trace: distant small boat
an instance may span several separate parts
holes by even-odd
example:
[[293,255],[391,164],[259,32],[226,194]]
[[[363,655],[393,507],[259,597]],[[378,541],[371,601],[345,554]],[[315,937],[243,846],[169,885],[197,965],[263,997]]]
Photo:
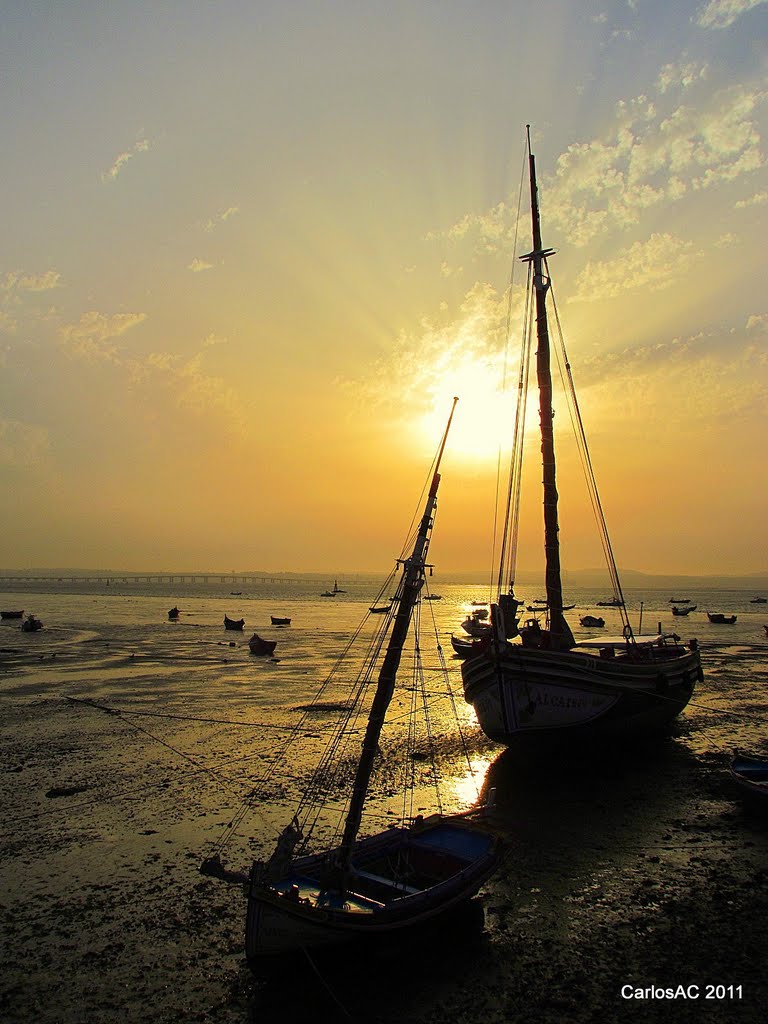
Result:
[[757,596],[751,599],[750,603],[757,604],[763,604],[768,603],[768,598]]
[[373,606],[369,607],[369,612],[373,614],[385,614],[389,612],[391,608],[391,604],[386,606]]
[[697,605],[690,605],[687,607],[683,607],[673,606],[672,611],[673,615],[678,616],[684,616],[697,609]]
[[488,611],[484,609],[476,609],[460,624],[465,632],[472,636],[482,636],[490,633],[491,626],[489,622],[485,621],[488,617]]
[[30,614],[22,623],[21,628],[23,632],[34,632],[43,628],[43,623],[33,615]]
[[601,628],[605,626],[605,620],[601,617],[589,615],[586,615],[580,618],[580,623],[583,627],[592,628]]
[[17,611],[11,610],[9,611],[0,611],[0,619],[21,619],[24,614],[24,610]]
[[277,645],[277,641],[272,641],[266,640],[254,633],[248,643],[251,653],[258,656],[272,655]]
[[232,591],[229,593],[233,596],[240,596],[242,595],[242,591]]
[[690,603],[690,599],[682,598],[678,598],[670,597],[668,603],[675,604],[683,604]]
[[339,593],[346,593],[346,590],[338,587],[338,582],[336,579],[332,590],[328,590],[322,593],[320,596],[325,597],[333,597]]
[[728,616],[722,613],[714,613],[706,612],[710,623],[719,624],[735,624],[737,620],[736,614]]
[[173,608],[168,611],[168,619],[172,621],[176,621],[179,617],[179,611],[178,607],[174,606]]
[[244,617],[239,620],[231,620],[225,613],[224,621],[224,625],[227,630],[243,630],[245,623]]
[[422,600],[429,601],[438,601],[442,600],[442,595],[426,595]]
[[271,624],[274,626],[287,626],[291,624],[291,618],[287,617],[281,617],[271,616]]
[[751,796],[765,800],[768,796],[768,759],[745,755],[737,752],[731,762],[730,769],[732,776],[745,792]]
[[614,597],[608,600],[596,602],[597,606],[602,607],[623,607],[624,603],[619,597]]

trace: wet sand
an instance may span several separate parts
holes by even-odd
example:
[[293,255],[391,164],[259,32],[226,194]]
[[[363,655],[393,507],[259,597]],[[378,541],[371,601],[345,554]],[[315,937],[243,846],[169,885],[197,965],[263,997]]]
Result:
[[[416,940],[370,954],[335,954],[293,964],[290,972],[256,979],[243,961],[244,898],[241,890],[198,874],[200,861],[229,818],[223,806],[245,791],[247,771],[230,773],[227,799],[198,764],[214,765],[236,743],[247,758],[252,740],[222,725],[140,720],[156,737],[187,752],[197,763],[180,759],[121,719],[66,702],[57,688],[49,695],[6,686],[2,704],[2,834],[0,848],[3,956],[0,1014],[4,1021],[45,1024],[293,1021],[346,1021],[416,1024],[508,1024],[512,1022],[687,1021],[764,1022],[768,1000],[763,953],[768,933],[768,817],[747,807],[726,772],[730,753],[737,746],[765,752],[765,648],[706,651],[707,678],[672,736],[639,751],[617,750],[586,760],[521,766],[511,755],[479,738],[476,749],[492,759],[487,785],[497,788],[497,825],[509,839],[509,857],[469,913]],[[633,989],[692,987],[688,999],[622,998],[623,986]],[[234,718],[247,706],[233,698],[227,715]]]

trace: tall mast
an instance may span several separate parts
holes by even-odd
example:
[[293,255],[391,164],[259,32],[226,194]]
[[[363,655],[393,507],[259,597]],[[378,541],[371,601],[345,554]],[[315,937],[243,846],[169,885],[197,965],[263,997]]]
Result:
[[545,272],[545,261],[555,250],[542,248],[535,166],[535,159],[530,147],[530,126],[527,125],[531,200],[533,251],[521,259],[533,262],[538,347],[536,360],[539,402],[543,477],[545,544],[545,581],[552,645],[557,649],[567,649],[573,646],[574,638],[563,614],[563,603],[559,546],[558,501],[553,429],[552,384],[550,360],[550,346],[546,305],[546,295],[551,281]]
[[396,677],[415,605],[424,582],[426,560],[436,507],[436,500],[440,479],[439,468],[458,398],[454,398],[452,407],[436,460],[433,477],[411,556],[403,561],[403,573],[397,595],[398,604],[387,648],[379,673],[376,692],[372,703],[339,852],[342,873],[347,869],[360,825],[363,808],[386,714],[394,692]]

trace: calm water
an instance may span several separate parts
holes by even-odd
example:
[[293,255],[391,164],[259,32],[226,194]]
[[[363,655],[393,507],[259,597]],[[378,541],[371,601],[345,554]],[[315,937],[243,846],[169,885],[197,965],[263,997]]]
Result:
[[[184,1019],[231,1023],[257,1019],[258,1000],[242,961],[243,900],[239,888],[201,878],[197,870],[260,777],[272,779],[267,797],[258,801],[224,853],[225,864],[241,869],[271,849],[319,755],[332,715],[322,712],[297,722],[371,604],[384,602],[379,579],[339,578],[344,595],[319,597],[334,580],[234,586],[224,583],[19,583],[0,591],[0,609],[23,609],[44,621],[42,632],[24,635],[15,621],[0,623],[0,724],[6,769],[0,776],[5,829],[1,838],[0,879],[4,893],[4,948],[10,951],[8,1020],[74,1024],[86,1019],[145,1024]],[[648,761],[637,776],[594,781],[596,795],[587,795],[577,773],[565,796],[566,772],[551,792],[507,769],[501,749],[483,738],[461,696],[459,661],[454,660],[448,637],[487,588],[435,580],[429,582],[443,600],[421,603],[421,639],[436,742],[444,775],[443,810],[467,807],[488,773],[531,859],[528,875],[520,849],[512,880],[495,880],[488,920],[501,963],[516,958],[497,915],[549,894],[560,914],[563,862],[570,865],[566,891],[580,901],[602,877],[605,857],[614,859],[612,876],[631,880],[637,870],[635,848],[666,843],[664,855],[674,867],[692,838],[675,830],[707,827],[709,840],[748,856],[757,838],[720,833],[737,805],[722,779],[733,747],[766,752],[765,709],[768,606],[751,605],[752,592],[692,590],[674,594],[699,606],[688,618],[672,617],[668,591],[626,591],[631,619],[636,626],[642,601],[645,631],[663,628],[700,641],[705,676],[659,763]],[[395,697],[381,775],[374,786],[366,824],[378,829],[402,808],[394,780],[395,753],[403,749],[409,694]],[[431,633],[441,642],[467,744],[466,758],[449,712]],[[577,636],[591,635],[578,627],[578,617],[609,596],[605,591],[571,589],[566,600],[578,606],[568,616]],[[274,659],[252,657],[246,644],[253,631],[278,641]],[[416,811],[434,810],[427,762],[420,762]],[[709,625],[705,609],[738,615],[735,626]],[[224,631],[224,615],[247,620],[242,634]],[[617,610],[605,608],[606,633],[620,632]],[[519,589],[530,603],[543,594],[539,582]],[[270,615],[291,617],[291,627],[271,627]],[[381,617],[370,616],[360,638],[369,638]],[[679,885],[688,884],[691,868],[680,860]],[[342,697],[343,672],[325,700]],[[277,773],[277,758],[290,741],[286,766]],[[178,604],[179,622],[168,622],[167,611]],[[562,858],[563,829],[568,837],[569,857]],[[109,715],[87,701],[124,712]],[[48,966],[30,974],[29,965],[38,961]],[[473,999],[484,991],[476,978]],[[603,820],[611,807],[617,820]]]

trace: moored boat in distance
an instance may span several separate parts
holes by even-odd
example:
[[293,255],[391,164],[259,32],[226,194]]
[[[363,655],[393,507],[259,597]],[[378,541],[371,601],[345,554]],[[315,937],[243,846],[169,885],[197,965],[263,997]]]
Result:
[[[491,739],[512,746],[522,743],[541,749],[560,744],[590,742],[599,738],[638,736],[667,725],[688,704],[697,681],[702,678],[698,643],[693,639],[685,648],[674,634],[638,638],[629,619],[592,466],[568,357],[562,337],[558,337],[557,363],[561,368],[565,392],[613,589],[613,597],[597,604],[618,609],[624,630],[618,640],[577,644],[564,614],[561,572],[552,395],[551,352],[547,307],[551,283],[548,261],[555,251],[542,245],[535,163],[528,131],[528,154],[533,248],[521,259],[528,264],[528,299],[524,306],[532,315],[524,324],[516,416],[508,481],[498,492],[507,495],[502,534],[492,549],[499,552],[497,600],[491,606],[491,636],[462,662],[461,668],[466,700],[473,705],[481,728]],[[529,372],[532,364],[536,366],[543,494],[546,606],[546,622],[531,619],[520,627],[517,616],[521,603],[514,595],[517,544]],[[535,345],[531,324],[536,321]],[[560,317],[553,318],[559,331]]]
[[224,626],[226,630],[242,631],[245,624],[244,618],[237,620],[230,619],[225,613],[224,620]]
[[278,641],[267,640],[254,633],[248,643],[249,648],[252,654],[260,656],[271,655],[273,654]]
[[30,614],[22,623],[20,629],[25,632],[36,632],[42,629],[43,625],[42,621],[32,614]]
[[291,617],[283,617],[271,616],[271,624],[274,626],[289,626],[291,623]]
[[696,610],[697,605],[689,605],[686,607],[679,607],[675,605],[672,609],[672,614],[675,616],[685,616]]
[[0,611],[0,619],[6,620],[10,620],[19,619],[23,618],[24,610],[12,610]]
[[750,603],[755,604],[763,604],[768,603],[768,598],[760,596],[756,596],[750,600]]
[[168,611],[168,617],[169,621],[177,621],[180,613],[178,607],[175,606]]
[[588,615],[581,616],[580,621],[581,627],[592,628],[603,628],[605,625],[605,621],[603,617]]
[[709,622],[715,624],[735,624],[737,620],[737,616],[735,614],[729,615],[722,613],[712,613],[707,610],[707,614]]

